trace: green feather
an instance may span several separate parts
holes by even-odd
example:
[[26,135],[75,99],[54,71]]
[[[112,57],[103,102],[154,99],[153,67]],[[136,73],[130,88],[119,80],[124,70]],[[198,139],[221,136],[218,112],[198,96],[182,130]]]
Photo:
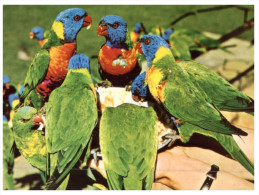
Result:
[[[239,148],[232,137],[232,134],[243,135],[247,135],[247,133],[229,123],[214,105],[213,97],[204,89],[203,85],[199,85],[199,81],[194,78],[195,76],[191,74],[185,69],[188,65],[181,66],[175,63],[173,57],[166,55],[152,63],[150,70],[154,68],[160,71],[161,75],[161,79],[160,83],[165,83],[163,90],[164,95],[157,97],[162,102],[164,107],[170,114],[179,119],[182,120],[179,130],[180,135],[183,142],[188,142],[193,133],[198,133],[215,138],[227,150],[231,156],[237,160],[248,170],[253,174],[253,165]],[[147,82],[150,87],[154,87],[149,90],[155,95],[155,90],[160,87],[156,86],[152,86],[152,75],[150,76],[147,70]],[[232,87],[229,84],[228,87]],[[214,86],[211,90],[215,88]]]
[[47,166],[50,167],[50,177],[45,188],[49,189],[56,189],[69,173],[82,154],[86,146],[90,147],[89,145],[91,138],[92,132],[96,124],[97,118],[97,107],[94,95],[90,85],[92,85],[92,81],[89,73],[86,68],[73,71],[75,70],[70,70],[66,78],[61,86],[53,91],[50,95],[46,110],[46,119],[47,123],[46,130],[46,138],[47,150],[50,156],[50,160]]
[[181,61],[176,63],[186,71],[187,71],[190,76],[190,78],[195,85],[205,91],[210,98],[213,104],[220,110],[235,112],[246,112],[253,115],[254,107],[254,100],[243,93],[233,86],[231,84],[221,77],[205,66],[197,62],[193,61]]
[[157,134],[156,125],[157,117],[155,112],[151,107],[145,108],[130,104],[124,104],[115,108],[106,108],[103,113],[100,124],[100,144],[105,168],[107,175],[108,184],[110,189],[123,189],[127,190],[132,189],[138,190],[145,189],[151,189],[153,181],[152,174],[153,176],[157,150]]
[[252,174],[254,174],[254,166],[253,164],[244,153],[237,144],[234,139],[232,135],[228,135],[220,134],[212,132],[209,132],[203,129],[193,125],[189,123],[183,122],[178,129],[181,135],[181,140],[182,138],[183,142],[188,142],[190,138],[194,133],[198,133],[206,136],[211,137],[218,141],[224,148],[232,157],[232,158],[236,160],[242,165]]
[[[23,103],[25,99],[26,98],[31,100],[35,100],[33,98],[29,98],[30,93],[35,89],[37,85],[43,81],[47,72],[50,58],[49,53],[46,49],[41,49],[35,56],[30,66],[25,79],[24,84],[24,88],[22,93],[20,97],[20,103],[16,106],[15,110],[17,110]],[[37,101],[35,103],[33,102],[32,101],[32,105],[37,103]],[[35,91],[33,94],[32,96],[34,96]]]
[[34,115],[38,114],[39,115],[40,115],[35,108],[29,107],[22,107],[17,110],[14,115],[13,120],[13,130],[15,143],[21,154],[31,165],[45,172],[46,170],[46,144],[44,132],[39,130],[35,130],[33,120]]

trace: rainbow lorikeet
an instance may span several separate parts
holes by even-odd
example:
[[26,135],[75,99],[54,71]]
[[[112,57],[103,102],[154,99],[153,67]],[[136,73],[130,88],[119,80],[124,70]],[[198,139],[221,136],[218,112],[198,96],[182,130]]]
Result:
[[147,33],[143,24],[143,23],[138,22],[138,23],[135,24],[135,28],[133,32],[130,33],[130,37],[132,42],[135,43],[139,40],[140,36],[141,33],[144,32],[144,34],[148,34]]
[[45,31],[44,28],[40,27],[37,26],[37,27],[32,28],[31,32],[29,34],[30,39],[37,39],[40,46],[41,47],[45,44],[47,40],[47,36],[49,35],[49,31]]
[[[45,130],[46,122],[45,117],[45,113],[43,114],[38,111],[34,108],[29,106],[25,106],[16,110],[13,119],[13,128],[14,138],[16,146],[25,160],[40,171],[40,174],[44,183],[46,182],[46,177],[45,179],[44,173],[46,173],[47,151],[46,147]],[[62,183],[59,187],[60,191],[66,189],[68,179]]]
[[42,114],[38,112],[35,108],[27,106],[17,109],[13,117],[13,130],[15,143],[21,154],[26,160],[28,162],[33,166],[44,172],[46,171],[46,156],[47,152],[46,148],[45,133],[43,130],[45,123]]
[[107,15],[109,16],[104,16],[101,20],[99,25],[97,29],[97,34],[106,38],[106,42],[101,48],[99,52],[98,60],[99,64],[99,72],[103,80],[107,79],[107,80],[111,82],[113,86],[119,86],[123,87],[128,84],[140,73],[141,69],[133,44],[127,36],[127,25],[123,18],[119,16],[113,15]]
[[[197,88],[201,88],[199,90],[206,94],[210,100],[217,108],[217,109],[232,112],[246,112],[252,115],[254,114],[254,100],[237,89],[224,79],[211,70],[207,67],[195,61],[187,60],[179,60],[175,63],[179,66],[188,74],[190,79]],[[132,94],[134,95],[134,99],[137,100],[138,96],[143,99],[145,99],[147,94],[149,94],[148,88],[144,76],[139,75],[134,81],[132,85],[133,86],[137,84],[138,87],[132,87]],[[137,47],[139,48],[140,42]]]
[[14,179],[13,175],[14,159],[14,153],[12,149],[13,144],[14,140],[13,133],[11,129],[9,128],[7,119],[5,120],[4,118],[3,123],[3,163],[3,178],[5,182],[5,184],[8,190],[14,190]]
[[130,104],[123,104],[115,108],[111,107],[104,109],[100,123],[100,148],[103,156],[103,160],[109,187],[110,190],[151,190],[154,179],[154,172],[157,150],[157,131],[156,126],[157,116],[152,107],[145,108]]
[[231,134],[240,135],[247,135],[247,133],[240,129],[230,124],[218,110],[211,99],[206,93],[189,75],[183,68],[176,63],[172,53],[169,48],[168,44],[162,38],[155,35],[144,35],[141,40],[141,48],[138,52],[143,52],[148,63],[148,67],[145,80],[154,99],[162,105],[172,116],[177,118],[179,124],[178,128],[182,142],[188,142],[193,133],[197,133],[214,138],[226,149],[229,154],[246,168],[250,173],[254,174],[254,166],[252,163],[241,150],[235,142]]
[[79,159],[86,147],[89,148],[91,140],[92,132],[96,124],[98,115],[97,111],[96,94],[88,69],[90,69],[89,61],[88,57],[82,54],[76,54],[69,61],[68,73],[62,85],[51,93],[46,108],[46,131],[47,159],[47,174],[48,178],[46,186],[46,189],[51,190],[56,189],[64,179],[69,177],[69,173]]
[[42,106],[47,100],[50,94],[53,90],[61,85],[67,73],[68,64],[71,57],[75,54],[76,50],[76,39],[77,33],[84,27],[90,28],[92,21],[90,15],[88,15],[86,11],[80,8],[70,8],[63,11],[59,13],[54,22],[50,31],[47,41],[42,48],[36,55],[33,60],[30,66],[25,79],[23,92],[20,97],[22,102],[16,107],[20,107],[23,103],[26,105],[31,105],[36,108],[41,108]]

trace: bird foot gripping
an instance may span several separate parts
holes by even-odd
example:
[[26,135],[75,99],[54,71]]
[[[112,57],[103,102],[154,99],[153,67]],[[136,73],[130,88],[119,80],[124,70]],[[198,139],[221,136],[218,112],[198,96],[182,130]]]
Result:
[[164,149],[164,148],[171,147],[174,143],[176,140],[180,139],[180,135],[177,134],[177,131],[173,131],[172,133],[169,133],[162,136],[163,141],[164,140],[162,144],[158,146],[157,151],[158,149],[158,152]]
[[100,87],[106,87],[104,88],[112,87],[112,83],[108,80],[107,79],[102,81],[100,81],[102,82],[97,85]]
[[125,88],[126,91],[131,91],[131,85],[126,85]]

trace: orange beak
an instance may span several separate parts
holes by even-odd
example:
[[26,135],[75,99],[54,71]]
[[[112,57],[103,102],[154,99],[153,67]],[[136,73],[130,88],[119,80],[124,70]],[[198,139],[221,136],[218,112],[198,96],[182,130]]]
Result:
[[30,32],[29,34],[29,38],[32,39],[35,37],[35,36],[33,32]]
[[87,29],[91,29],[90,28],[92,24],[92,19],[90,15],[88,15],[84,18],[83,27],[86,27]]
[[106,25],[99,25],[97,28],[97,35],[100,36],[106,36],[108,34],[107,27]]
[[39,123],[45,124],[43,119],[38,115],[36,114],[33,119],[33,121],[34,125],[38,126],[41,124]]
[[141,42],[138,42],[136,46],[135,47],[136,52],[140,54],[144,54],[143,53],[141,46]]

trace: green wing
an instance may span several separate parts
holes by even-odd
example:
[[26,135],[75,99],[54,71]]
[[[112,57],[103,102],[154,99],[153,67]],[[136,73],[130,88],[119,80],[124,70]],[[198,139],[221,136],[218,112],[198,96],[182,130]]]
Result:
[[119,190],[119,189],[132,190],[151,189],[154,176],[154,171],[157,149],[157,134],[155,126],[156,124],[157,118],[156,114],[152,108],[144,108],[130,104],[124,104],[115,108],[106,108],[102,116],[100,124],[100,143],[105,169],[106,170],[109,188]]
[[37,85],[43,81],[47,72],[49,64],[50,57],[48,51],[44,49],[41,49],[35,56],[30,66],[26,76],[24,84],[24,88],[20,98],[22,99],[20,100],[24,100],[29,93],[34,89],[35,89]]
[[71,145],[81,144],[83,139],[83,143],[88,141],[96,121],[97,114],[96,105],[92,91],[88,88],[82,87],[68,88],[64,85],[61,87],[56,89],[50,97],[46,112],[47,126],[47,146],[48,152],[53,153],[66,148]]
[[197,83],[206,93],[210,98],[212,102],[218,109],[223,110],[237,112],[243,111],[249,113],[254,112],[254,100],[243,93],[233,86],[231,84],[221,77],[205,66],[197,62],[193,61],[181,61],[177,63],[177,64],[186,70],[189,74],[192,81]]
[[[46,138],[47,142],[47,150],[50,155],[50,160],[51,172],[52,176],[50,180],[56,182],[56,180],[61,181],[65,178],[66,174],[61,173],[64,172],[68,173],[78,160],[84,149],[90,140],[92,132],[96,124],[97,116],[97,108],[93,93],[88,85],[82,84],[85,76],[78,73],[75,74],[71,73],[66,79],[62,86],[54,90],[50,96],[46,111],[47,128],[47,134]],[[51,182],[47,185],[52,190]],[[52,157],[53,155],[57,157]]]
[[239,129],[231,125],[220,113],[215,107],[206,100],[202,93],[198,90],[189,78],[188,73],[180,68],[175,64],[171,67],[172,71],[167,71],[169,72],[165,77],[167,82],[165,86],[164,93],[165,99],[163,103],[166,109],[174,116],[184,121],[208,130],[209,130],[225,134],[237,134],[246,135],[246,133]]
[[182,123],[178,128],[179,131],[181,135],[182,140],[185,142],[189,141],[190,137],[195,133],[198,133],[207,136],[211,137],[218,141],[230,155],[242,165],[252,174],[254,174],[254,166],[253,164],[244,153],[237,144],[232,136],[233,135],[228,135],[220,134],[213,132],[209,132],[203,129],[193,125],[189,123]]
[[173,54],[176,59],[183,59],[187,60],[191,59],[191,54],[189,50],[189,46],[188,43],[186,43],[184,38],[182,37],[178,37],[174,36],[169,40],[173,41],[171,42],[172,44],[170,48]]

